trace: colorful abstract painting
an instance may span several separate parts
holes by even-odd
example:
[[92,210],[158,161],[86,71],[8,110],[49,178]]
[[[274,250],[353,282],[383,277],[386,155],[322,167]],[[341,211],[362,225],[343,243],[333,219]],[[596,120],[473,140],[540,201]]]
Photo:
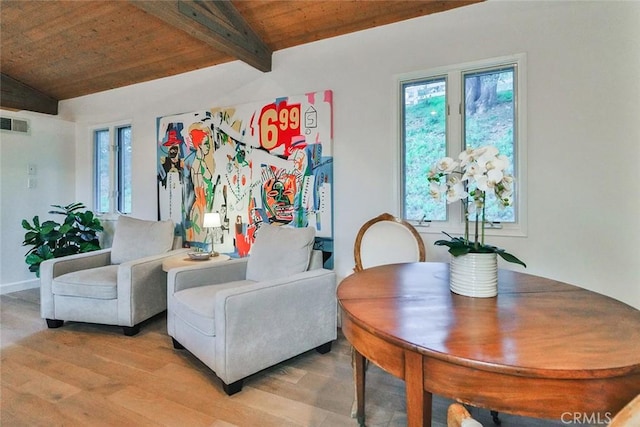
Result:
[[316,247],[322,248],[330,258],[333,239],[332,187],[333,183],[332,162],[332,92],[328,90],[292,97],[284,97],[264,102],[225,107],[216,107],[208,110],[162,117],[157,120],[158,203],[160,219],[172,219],[186,246],[204,248],[208,243],[205,239],[208,231],[201,226],[206,212],[220,212],[223,226],[212,231],[215,250],[242,257],[248,254],[261,224],[270,223],[299,227],[313,226],[316,230]]

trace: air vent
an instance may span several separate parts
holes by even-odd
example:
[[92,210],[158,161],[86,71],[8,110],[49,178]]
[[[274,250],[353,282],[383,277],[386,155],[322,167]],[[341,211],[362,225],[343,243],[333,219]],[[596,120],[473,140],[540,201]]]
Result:
[[16,132],[17,133],[28,134],[30,129],[29,121],[24,119],[19,119],[7,117],[0,117],[0,129],[4,131]]

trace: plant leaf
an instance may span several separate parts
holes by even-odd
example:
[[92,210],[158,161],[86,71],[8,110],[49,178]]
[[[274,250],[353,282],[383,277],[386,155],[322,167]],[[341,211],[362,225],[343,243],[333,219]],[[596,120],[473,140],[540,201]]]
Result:
[[461,237],[453,237],[446,233],[443,233],[450,237],[450,240],[438,240],[434,242],[434,245],[441,246],[447,246],[451,255],[455,257],[471,253],[495,253],[501,256],[505,261],[522,265],[526,268],[526,264],[513,255],[498,247],[486,244],[475,246],[474,243],[468,241]]
[[33,216],[33,226],[26,220],[22,220],[22,226],[26,231],[23,246],[33,246],[25,255],[25,262],[30,265],[29,271],[35,272],[37,277],[40,277],[39,272],[40,263],[44,260],[83,252],[87,252],[100,249],[100,245],[96,232],[104,230],[99,220],[91,211],[76,212],[86,207],[82,202],[75,202],[65,206],[59,205],[51,205],[55,209],[48,212],[52,214],[66,215],[62,224],[49,220],[41,224],[38,216]]
[[505,250],[497,250],[496,253],[500,256],[506,261],[513,263],[519,264],[525,267],[526,269],[526,264],[513,255],[504,251]]
[[466,245],[462,246],[454,246],[450,247],[449,252],[451,254],[456,257],[458,256],[467,254],[471,252],[471,247],[467,246],[469,245]]
[[29,265],[31,265],[38,264],[42,262],[43,258],[39,256],[39,255],[35,253],[31,253],[25,258],[25,262]]

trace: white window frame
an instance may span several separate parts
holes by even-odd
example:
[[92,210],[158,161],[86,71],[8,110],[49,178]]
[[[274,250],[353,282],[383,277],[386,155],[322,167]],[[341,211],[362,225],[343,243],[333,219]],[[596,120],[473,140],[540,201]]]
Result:
[[[514,64],[517,69],[515,103],[515,120],[516,144],[514,148],[515,192],[515,223],[487,224],[486,234],[496,236],[518,236],[522,237],[527,236],[527,95],[526,54],[520,53],[512,55],[401,74],[395,76],[394,107],[398,113],[395,117],[395,124],[397,140],[396,185],[398,197],[397,202],[398,212],[404,212],[404,177],[402,104],[403,100],[402,85],[408,82],[445,76],[447,80],[447,89],[446,100],[448,112],[447,129],[447,155],[454,157],[463,150],[463,117],[461,113],[462,101],[463,73],[476,70]],[[464,234],[464,221],[460,203],[447,205],[447,221],[410,221],[420,233],[431,234],[440,234],[444,232],[455,235]]]
[[[119,200],[119,186],[123,178],[122,174],[118,166],[118,155],[119,145],[117,140],[118,130],[127,127],[131,128],[131,140],[133,144],[133,127],[130,120],[94,126],[90,128],[90,136],[92,147],[92,153],[93,167],[92,171],[93,203],[96,214],[104,218],[113,218],[121,214],[130,214],[130,212],[120,212],[118,208]],[[109,135],[110,158],[109,159],[109,207],[108,212],[103,212],[98,209],[98,191],[97,172],[98,154],[96,144],[96,131],[108,131]]]

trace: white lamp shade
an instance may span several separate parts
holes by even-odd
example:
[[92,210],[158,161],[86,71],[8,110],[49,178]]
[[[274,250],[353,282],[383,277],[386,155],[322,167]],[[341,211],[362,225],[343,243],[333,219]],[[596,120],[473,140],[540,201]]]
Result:
[[205,213],[203,221],[203,227],[206,228],[220,227],[221,225],[221,218],[219,213],[215,212],[213,213]]

